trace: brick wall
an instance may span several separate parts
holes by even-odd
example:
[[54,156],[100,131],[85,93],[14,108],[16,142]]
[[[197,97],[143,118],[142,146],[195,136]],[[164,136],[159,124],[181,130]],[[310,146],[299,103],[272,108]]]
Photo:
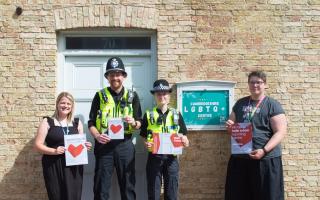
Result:
[[[76,28],[119,27],[152,29],[157,31],[158,77],[167,79],[172,83],[183,81],[218,79],[236,81],[236,99],[247,94],[246,76],[250,70],[261,69],[267,72],[269,85],[268,94],[281,102],[287,113],[289,124],[289,133],[283,143],[283,153],[285,180],[286,200],[316,200],[320,198],[320,141],[318,136],[320,131],[320,4],[319,0],[259,0],[254,2],[239,0],[228,1],[224,0],[167,0],[161,1],[101,0],[89,2],[84,0],[34,1],[0,1],[0,82],[1,86],[0,101],[0,187],[1,199],[46,199],[41,172],[40,156],[32,151],[32,144],[36,129],[42,116],[52,114],[56,88],[56,52],[57,48],[56,31]],[[223,199],[224,185],[227,161],[229,154],[228,138],[225,132],[200,131],[190,133],[191,146],[181,158],[180,199]],[[21,16],[14,15],[15,8],[19,5],[25,10]]]

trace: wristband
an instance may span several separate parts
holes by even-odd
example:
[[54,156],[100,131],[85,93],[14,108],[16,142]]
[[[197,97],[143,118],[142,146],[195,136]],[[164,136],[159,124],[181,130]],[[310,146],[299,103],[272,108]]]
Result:
[[268,153],[266,149],[265,148],[264,146],[262,149],[265,155],[266,154]]

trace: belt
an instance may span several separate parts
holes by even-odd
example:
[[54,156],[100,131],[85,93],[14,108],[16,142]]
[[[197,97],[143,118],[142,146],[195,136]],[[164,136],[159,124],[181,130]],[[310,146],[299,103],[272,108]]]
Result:
[[132,134],[124,134],[124,139],[131,139],[132,138]]

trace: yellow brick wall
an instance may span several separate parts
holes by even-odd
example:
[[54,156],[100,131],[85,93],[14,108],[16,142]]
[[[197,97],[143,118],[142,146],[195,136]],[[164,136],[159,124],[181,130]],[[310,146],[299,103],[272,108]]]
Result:
[[[17,200],[46,199],[41,172],[40,156],[32,150],[33,139],[41,117],[52,114],[55,99],[57,66],[56,58],[57,44],[56,35],[57,31],[84,28],[116,27],[149,29],[157,31],[157,55],[158,77],[168,79],[172,84],[179,81],[206,80],[215,79],[237,81],[235,93],[237,99],[247,94],[246,76],[250,70],[259,69],[267,71],[269,87],[267,91],[269,95],[279,100],[285,108],[289,123],[289,132],[283,143],[283,153],[286,200],[318,200],[320,196],[320,103],[320,0],[261,0],[255,1],[233,0],[115,0],[100,0],[14,1],[0,0],[0,109],[0,199]],[[191,146],[180,159],[180,199],[223,199],[226,166],[229,154],[228,137],[226,132],[198,131],[189,133]],[[25,9],[21,16],[13,15],[17,5]]]

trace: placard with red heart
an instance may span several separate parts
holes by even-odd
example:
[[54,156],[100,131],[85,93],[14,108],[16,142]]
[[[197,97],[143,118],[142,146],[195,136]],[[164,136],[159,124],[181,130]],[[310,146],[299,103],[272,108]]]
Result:
[[64,144],[66,148],[65,154],[66,166],[79,165],[88,164],[88,158],[87,149],[85,145],[86,141],[86,135],[84,134],[72,134],[68,135],[64,135]]
[[181,139],[178,135],[179,134],[161,133],[153,133],[153,144],[154,142],[153,149],[153,153],[156,154],[164,154],[175,155],[182,154],[183,145]]
[[251,152],[252,150],[252,139],[253,135],[252,128],[252,124],[250,123],[235,123],[231,128],[231,150],[232,154],[246,154]]
[[240,147],[252,141],[252,125],[249,123],[237,123],[233,125],[231,131],[232,132],[231,136],[232,136],[234,140],[236,140],[238,144]]
[[124,123],[122,119],[123,118],[113,118],[108,120],[108,134],[111,139],[124,139]]

